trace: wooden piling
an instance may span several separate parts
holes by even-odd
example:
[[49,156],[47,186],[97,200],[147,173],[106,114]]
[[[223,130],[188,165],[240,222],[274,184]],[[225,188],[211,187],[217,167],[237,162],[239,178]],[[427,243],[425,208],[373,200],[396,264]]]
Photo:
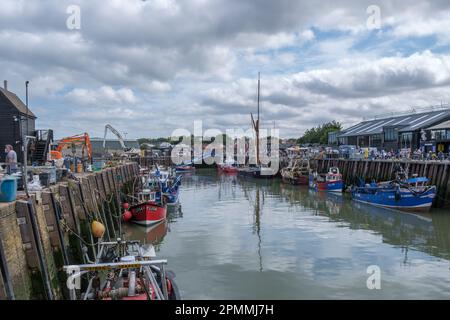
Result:
[[[82,263],[84,258],[83,247],[88,247],[88,254],[92,259],[95,255],[95,247],[91,246],[94,242],[89,224],[95,219],[101,220],[109,230],[111,236],[121,236],[120,229],[121,194],[125,192],[124,188],[131,190],[134,179],[139,175],[139,169],[137,163],[132,163],[106,169],[101,172],[88,174],[80,174],[77,181],[71,180],[67,183],[61,183],[39,192],[32,193],[31,205],[25,201],[17,201],[10,203],[0,203],[0,241],[3,246],[0,250],[5,262],[0,269],[0,298],[7,298],[6,289],[13,293],[16,299],[49,298],[60,298],[65,295],[65,280],[67,275],[62,269],[62,265]],[[8,282],[12,285],[12,291],[5,287]],[[7,297],[12,297],[10,292]]]

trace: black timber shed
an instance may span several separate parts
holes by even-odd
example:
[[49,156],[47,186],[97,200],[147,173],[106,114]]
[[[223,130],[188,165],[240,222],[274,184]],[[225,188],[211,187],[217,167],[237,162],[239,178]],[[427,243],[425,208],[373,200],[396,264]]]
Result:
[[22,155],[23,137],[26,135],[35,135],[35,121],[36,117],[26,106],[17,95],[4,88],[0,88],[0,152],[3,156],[0,156],[0,162],[5,162],[5,155],[3,151],[6,144],[12,145],[18,156],[18,161],[22,162]]

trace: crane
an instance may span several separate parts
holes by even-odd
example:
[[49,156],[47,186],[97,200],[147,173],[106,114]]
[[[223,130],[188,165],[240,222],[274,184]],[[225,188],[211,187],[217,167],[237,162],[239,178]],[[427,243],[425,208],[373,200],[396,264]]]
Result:
[[104,134],[103,147],[105,150],[106,146],[106,138],[108,129],[114,134],[116,135],[122,148],[124,151],[128,151],[128,148],[125,146],[124,139],[123,139],[121,134],[113,127],[109,124],[106,124],[105,127]]

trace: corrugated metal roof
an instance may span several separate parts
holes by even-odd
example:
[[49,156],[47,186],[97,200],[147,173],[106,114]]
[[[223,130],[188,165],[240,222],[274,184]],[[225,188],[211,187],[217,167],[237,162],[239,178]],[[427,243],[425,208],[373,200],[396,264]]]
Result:
[[450,129],[450,120],[443,122],[431,127],[428,127],[427,130],[437,130],[446,129]]
[[[25,115],[27,114],[27,108],[25,104],[20,100],[17,95],[3,88],[0,88],[0,93],[2,93],[11,103],[19,112]],[[34,115],[30,109],[28,109],[28,115],[35,118],[37,117]]]
[[[116,139],[107,139],[106,142],[106,149],[111,150],[120,150],[122,149],[120,144],[118,140]],[[91,142],[93,150],[103,150],[103,139],[99,139],[93,138],[92,137]],[[131,140],[124,140],[124,143],[127,148],[134,148],[139,149],[140,146],[138,141],[137,140],[133,140],[129,139]]]
[[419,130],[446,120],[450,118],[450,109],[442,109],[414,114],[410,114],[387,118],[364,121],[347,129],[343,130],[337,137],[344,137],[368,135],[379,134],[383,133],[383,127],[387,126],[392,127],[397,127],[400,132],[405,132]]

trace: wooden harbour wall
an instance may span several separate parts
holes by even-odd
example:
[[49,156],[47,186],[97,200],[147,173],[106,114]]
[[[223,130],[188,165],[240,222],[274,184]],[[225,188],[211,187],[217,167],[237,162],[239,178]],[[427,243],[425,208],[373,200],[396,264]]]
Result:
[[97,172],[77,175],[77,180],[71,180],[57,184],[38,192],[31,193],[31,203],[21,199],[10,203],[0,203],[0,256],[4,257],[1,270],[6,270],[8,283],[4,283],[5,273],[0,276],[0,299],[8,299],[6,287],[10,283],[15,299],[60,299],[69,298],[65,286],[66,276],[62,269],[63,264],[74,264],[86,262],[83,252],[87,251],[91,260],[96,249],[93,245],[98,239],[93,238],[89,226],[94,219],[101,222],[107,227],[103,239],[108,240],[120,237],[121,195],[130,193],[139,174],[139,166],[135,163],[128,163]]
[[323,160],[313,160],[319,172],[326,172],[330,166],[335,166],[339,168],[342,174],[346,185],[351,185],[357,183],[359,176],[369,182],[370,180],[383,181],[393,179],[393,172],[396,164],[401,164],[403,168],[408,170],[410,176],[417,173],[420,176],[424,176],[430,179],[432,184],[437,186],[437,196],[435,203],[435,207],[450,207],[450,161],[425,161],[403,160],[358,160],[336,159],[325,159]]

